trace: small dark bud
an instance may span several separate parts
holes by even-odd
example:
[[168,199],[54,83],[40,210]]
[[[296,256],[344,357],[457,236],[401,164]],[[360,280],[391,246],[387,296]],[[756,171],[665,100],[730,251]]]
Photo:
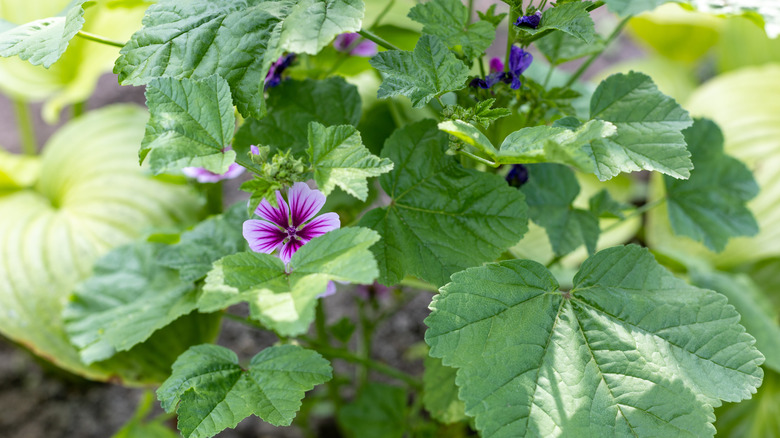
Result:
[[506,180],[509,185],[513,187],[519,188],[527,182],[529,177],[528,170],[524,165],[520,164],[511,165],[512,167],[509,172],[506,176]]

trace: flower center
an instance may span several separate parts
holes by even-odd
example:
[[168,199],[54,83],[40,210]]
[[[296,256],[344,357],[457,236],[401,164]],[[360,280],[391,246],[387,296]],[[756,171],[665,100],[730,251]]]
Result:
[[288,238],[292,239],[298,237],[296,236],[297,228],[292,226],[289,226],[286,230]]

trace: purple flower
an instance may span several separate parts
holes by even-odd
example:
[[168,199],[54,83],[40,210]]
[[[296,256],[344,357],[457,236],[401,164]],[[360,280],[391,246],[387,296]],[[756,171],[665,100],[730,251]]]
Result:
[[489,89],[494,85],[502,81],[505,75],[505,72],[503,72],[504,66],[500,59],[495,57],[490,60],[490,73],[484,79],[478,78],[473,78],[469,85],[472,87],[477,88]]
[[513,45],[510,52],[509,68],[502,78],[505,83],[509,83],[511,88],[516,90],[520,88],[522,84],[520,77],[529,67],[533,60],[533,56],[521,48]]
[[182,168],[182,173],[188,177],[196,179],[199,183],[214,183],[226,179],[231,179],[241,175],[244,171],[245,168],[236,163],[232,163],[226,172],[222,174],[215,173],[203,168],[197,167],[188,167]]
[[376,55],[378,51],[377,44],[370,40],[364,39],[353,46],[353,45],[357,40],[363,38],[357,33],[345,33],[337,36],[333,43],[335,49],[340,52],[347,52],[349,49],[349,54],[354,56],[369,57]]
[[271,66],[265,80],[265,89],[276,87],[283,81],[281,76],[284,70],[291,66],[296,57],[295,53],[291,53],[281,57],[275,62]]
[[305,183],[297,182],[288,191],[289,206],[280,193],[276,190],[277,208],[272,207],[268,201],[263,199],[255,212],[262,220],[246,220],[243,225],[243,235],[248,242],[251,249],[256,252],[269,254],[280,248],[279,256],[285,264],[289,263],[292,256],[299,248],[314,238],[340,227],[340,221],[337,213],[326,213],[314,219],[324,204],[326,199],[320,191],[310,189]]
[[259,148],[255,145],[250,145],[250,153],[253,155],[259,155],[260,153],[260,152]]
[[519,17],[514,24],[520,27],[526,27],[534,29],[538,28],[540,23],[542,14],[541,11],[537,11],[533,14]]
[[514,164],[506,176],[506,180],[510,186],[518,188],[525,184],[528,180],[529,175],[528,170],[524,165],[520,164]]

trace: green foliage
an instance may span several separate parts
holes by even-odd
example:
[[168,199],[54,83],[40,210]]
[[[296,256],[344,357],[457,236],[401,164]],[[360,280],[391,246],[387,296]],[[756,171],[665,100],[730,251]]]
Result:
[[200,223],[191,230],[183,232],[178,243],[161,249],[156,257],[156,262],[163,266],[178,270],[181,280],[185,282],[191,282],[203,278],[212,269],[212,263],[223,257],[246,249],[246,242],[241,232],[243,223],[247,218],[247,213],[244,204],[239,202],[222,214],[208,219]]
[[[369,211],[361,220],[360,224],[377,230],[383,238],[373,250],[379,265],[381,282],[388,285],[397,283],[408,273],[436,285],[448,283],[451,274],[467,267],[493,260],[506,249],[519,241],[527,230],[527,208],[522,193],[508,186],[501,177],[463,168],[451,157],[445,155],[448,145],[447,135],[438,130],[435,122],[426,119],[397,130],[386,142],[382,155],[395,163],[394,170],[380,177],[381,186],[392,199],[390,206]],[[463,241],[469,241],[469,251],[462,251]]]
[[567,167],[559,164],[545,163],[528,166],[529,181],[521,187],[529,207],[529,217],[536,223],[545,228],[554,252],[558,256],[566,255],[584,244],[591,255],[595,252],[600,231],[598,217],[591,211],[574,208],[573,202],[581,190],[574,173]]
[[242,368],[235,353],[223,347],[212,345],[201,345],[190,348],[174,363],[171,377],[158,389],[157,394],[166,412],[177,412],[179,429],[184,437],[211,437],[226,428],[233,428],[243,419],[253,414],[276,426],[289,426],[301,405],[305,392],[317,385],[329,381],[332,377],[332,369],[329,362],[315,352],[293,345],[274,346],[265,349],[253,357],[247,369]]
[[433,0],[425,3],[419,3],[410,10],[409,18],[423,25],[423,33],[439,37],[444,44],[468,60],[483,56],[485,51],[495,39],[496,25],[488,21],[478,21],[470,24],[469,9],[459,0]]
[[600,52],[605,49],[604,41],[596,34],[591,42],[586,42],[563,31],[555,30],[548,35],[538,40],[535,45],[550,63],[557,65],[589,55]]
[[369,437],[376,438],[403,438],[406,429],[405,424],[406,410],[406,391],[398,387],[377,383],[372,383],[363,387],[363,389],[355,401],[341,408],[338,415],[338,421],[348,437],[353,438]]
[[234,147],[238,154],[237,161],[242,164],[246,162],[250,145],[267,146],[271,147],[271,152],[278,150],[291,150],[296,157],[302,155],[308,146],[308,125],[312,122],[317,122],[326,126],[343,125],[356,125],[360,122],[362,106],[356,86],[346,83],[342,77],[331,77],[326,79],[317,81],[310,79],[303,81],[287,80],[278,86],[270,90],[268,100],[269,114],[261,119],[248,119],[237,132]]
[[723,135],[716,124],[706,119],[698,119],[691,128],[684,131],[686,142],[691,153],[694,169],[688,180],[676,180],[668,176],[664,177],[667,196],[669,219],[675,234],[688,236],[703,243],[713,251],[722,251],[731,237],[742,236],[751,236],[758,233],[758,224],[746,204],[758,194],[759,189],[750,170],[740,161],[725,154],[723,150]]
[[329,232],[303,245],[293,256],[287,271],[279,258],[266,254],[243,252],[225,257],[214,264],[214,268],[207,276],[203,294],[198,304],[199,308],[204,311],[218,310],[241,301],[249,301],[252,318],[257,319],[267,327],[285,336],[299,335],[306,332],[313,319],[317,296],[325,291],[329,281],[339,281],[363,284],[371,284],[378,275],[376,262],[368,248],[380,239],[376,232],[363,228],[350,227]]
[[425,370],[423,376],[423,404],[433,418],[445,424],[449,424],[467,420],[468,418],[465,414],[465,405],[458,397],[458,388],[455,383],[456,369],[442,365],[442,359],[426,356],[424,362]]
[[603,218],[625,218],[623,211],[628,209],[631,207],[624,203],[614,200],[606,189],[603,189],[589,199],[589,209],[596,217]]
[[491,157],[495,157],[497,152],[492,144],[485,134],[473,125],[461,120],[456,119],[438,123],[438,128],[442,131],[452,136],[458,141],[470,146],[474,149],[483,153]]
[[375,177],[392,170],[394,163],[386,158],[380,158],[372,154],[362,143],[360,134],[352,125],[343,125],[328,127],[313,121],[308,127],[309,137],[309,149],[307,150],[314,173],[314,178],[320,190],[327,196],[337,186],[346,192],[362,201],[366,201],[368,194],[367,178]]
[[429,35],[423,35],[419,40],[413,52],[403,51],[388,51],[380,53],[373,57],[370,62],[373,67],[384,74],[382,83],[376,95],[381,98],[403,95],[411,99],[413,106],[417,108],[422,107],[432,99],[446,92],[459,90],[465,88],[468,77],[468,68],[451,53],[445,44],[435,36]]
[[144,27],[136,33],[122,50],[114,69],[122,84],[142,85],[162,76],[199,79],[218,74],[230,84],[234,102],[243,116],[262,117],[265,113],[263,94],[264,80],[271,65],[286,50],[291,52],[315,54],[338,34],[360,30],[364,6],[362,0],[309,0],[303,1],[283,0],[271,1],[249,0],[193,0],[183,9],[178,0],[163,0],[150,7],[144,21]]
[[586,261],[574,278],[572,290],[561,291],[555,278],[543,265],[527,260],[512,260],[470,269],[453,275],[453,279],[432,302],[426,337],[433,357],[442,357],[444,365],[458,368],[456,381],[468,415],[476,416],[476,425],[484,438],[535,435],[546,436],[564,430],[574,436],[714,436],[712,409],[723,401],[738,401],[749,397],[761,383],[763,357],[753,346],[755,341],[738,323],[739,315],[722,295],[687,285],[658,264],[648,250],[633,245],[603,250]]
[[231,143],[235,128],[235,116],[228,83],[216,74],[202,80],[163,78],[152,80],[147,87],[146,92],[147,104],[151,113],[139,156],[143,161],[148,154],[151,168],[154,173],[186,167],[202,167],[215,173],[225,173],[235,160],[235,151],[224,151]]
[[82,6],[86,0],[78,0],[71,3],[68,8],[59,16],[38,20],[8,29],[0,28],[0,57],[18,56],[34,65],[41,65],[48,68],[61,57],[66,50],[70,41],[82,27],[84,23],[84,10]]
[[639,13],[651,10],[665,3],[672,2],[676,2],[680,3],[689,0],[646,0],[642,1],[630,0],[604,0],[609,10],[623,17],[631,16],[639,14]]
[[159,417],[150,421],[145,421],[145,418],[151,413],[155,399],[154,394],[150,391],[145,392],[133,417],[115,434],[110,438],[179,438],[178,434],[164,424],[165,418]]
[[617,134],[612,138],[593,142],[588,152],[596,163],[596,174],[600,180],[610,179],[619,173],[643,170],[653,170],[678,178],[688,178],[693,167],[682,132],[686,128],[692,125],[691,116],[672,99],[659,91],[650,77],[640,73],[631,72],[627,74],[615,74],[603,81],[594,92],[590,105],[591,118],[612,122],[617,128]]
[[528,27],[514,27],[520,34],[534,35],[552,29],[558,30],[567,34],[587,44],[593,44],[596,40],[596,36],[594,22],[586,8],[590,6],[591,2],[583,2],[560,3],[556,7],[548,8],[542,13],[541,21],[539,27],[535,29]]
[[491,98],[477,102],[473,107],[465,108],[457,105],[445,108],[442,114],[454,120],[459,119],[463,120],[469,123],[478,125],[484,128],[488,128],[492,123],[501,118],[509,116],[513,113],[507,108],[500,107],[496,108],[491,108],[497,99]]

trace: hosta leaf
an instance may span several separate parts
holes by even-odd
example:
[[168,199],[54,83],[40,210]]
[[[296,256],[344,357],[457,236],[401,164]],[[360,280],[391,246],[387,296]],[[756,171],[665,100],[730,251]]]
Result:
[[379,53],[370,60],[371,65],[384,74],[382,83],[376,95],[381,98],[403,95],[411,99],[413,106],[418,108],[423,106],[435,97],[450,91],[455,91],[465,88],[468,77],[468,68],[451,53],[445,44],[435,36],[429,35],[423,35],[419,40],[413,52],[394,50]]
[[187,282],[195,281],[205,276],[212,268],[212,263],[227,255],[233,254],[246,249],[246,242],[242,234],[242,224],[248,218],[245,205],[239,202],[222,214],[203,221],[191,230],[182,233],[179,242],[166,248],[161,249],[156,258],[160,265],[178,270],[182,281]]
[[40,158],[40,178],[28,189],[15,191],[0,197],[0,246],[2,253],[0,267],[0,331],[5,336],[24,345],[69,371],[97,380],[117,379],[129,384],[153,381],[168,370],[167,354],[188,346],[187,342],[203,343],[213,335],[209,330],[201,330],[197,324],[206,325],[203,318],[192,318],[182,324],[178,331],[160,334],[156,348],[143,349],[122,353],[109,361],[87,367],[80,360],[78,350],[69,343],[60,314],[75,285],[89,276],[94,261],[114,247],[138,238],[148,228],[173,226],[177,223],[194,221],[202,203],[188,188],[148,178],[137,164],[137,149],[142,137],[147,114],[135,106],[114,106],[90,112],[64,125],[48,142]]
[[470,24],[469,9],[459,0],[434,0],[424,3],[419,3],[410,10],[409,18],[423,25],[423,33],[437,36],[449,47],[457,52],[461,52],[466,59],[471,59],[483,56],[484,52],[491,44],[495,38],[496,28],[494,24],[481,20]]
[[33,186],[40,176],[41,161],[38,156],[20,155],[0,150],[0,197],[6,192],[14,191],[25,188],[29,188]]
[[197,292],[194,284],[182,282],[176,271],[159,265],[155,258],[163,245],[143,242],[117,248],[97,261],[93,269],[93,276],[78,286],[63,313],[65,329],[74,345],[79,348],[80,358],[87,364],[109,358],[119,351],[125,351],[148,338],[156,331],[196,308]]
[[81,5],[87,0],[77,0],[71,2],[66,10],[59,16],[41,19],[5,30],[0,27],[0,57],[18,56],[34,65],[42,65],[47,68],[59,59],[66,50],[70,41],[79,31],[84,23],[84,10]]
[[353,438],[371,437],[376,438],[400,438],[404,436],[406,411],[406,393],[403,388],[377,383],[370,383],[362,388],[361,392],[353,402],[341,408],[338,414],[338,420],[348,437]]
[[308,242],[292,256],[289,266],[289,274],[281,260],[275,256],[250,252],[244,252],[225,257],[214,264],[214,268],[207,276],[203,294],[198,304],[202,311],[214,311],[241,301],[249,301],[253,318],[257,319],[265,325],[283,335],[297,335],[305,332],[313,319],[317,296],[324,292],[329,281],[338,281],[365,284],[373,283],[378,274],[376,263],[368,248],[380,238],[374,231],[364,228],[351,227],[329,232]]
[[611,139],[597,141],[592,144],[590,153],[597,164],[597,175],[602,181],[611,178],[621,172],[629,172],[643,170],[653,170],[678,178],[687,179],[693,166],[681,131],[692,125],[692,121],[688,113],[671,98],[660,92],[649,77],[640,73],[631,72],[627,74],[614,74],[602,82],[591,97],[590,110],[592,118],[611,122],[617,126],[617,134]]
[[178,0],[163,0],[149,8],[142,29],[135,33],[129,43],[123,48],[114,68],[122,84],[141,85],[163,76],[199,79],[216,73],[226,79],[231,88],[234,102],[243,116],[262,117],[265,112],[263,97],[264,80],[271,65],[285,50],[293,52],[315,54],[339,33],[359,31],[364,7],[362,0],[309,0],[303,1],[283,0],[273,1],[251,0],[189,0],[183,4]]
[[675,234],[687,236],[704,243],[711,250],[720,251],[724,249],[729,238],[739,236],[751,236],[758,233],[758,224],[746,204],[758,194],[759,189],[750,170],[740,161],[725,154],[723,150],[724,137],[717,125],[710,120],[698,119],[691,128],[684,131],[686,142],[691,153],[694,167],[689,180],[676,180],[668,176],[664,177],[667,196],[669,219]]
[[585,2],[571,2],[559,4],[552,8],[547,8],[542,14],[540,25],[535,29],[528,27],[513,27],[519,32],[531,35],[552,29],[558,30],[566,33],[588,44],[594,43],[596,39],[596,34],[593,20],[586,8],[590,6],[591,2],[583,1]]
[[151,116],[147,126],[140,153],[141,161],[148,155],[152,171],[156,173],[184,167],[202,167],[215,173],[225,173],[235,159],[235,151],[224,151],[231,143],[235,128],[235,119],[230,90],[227,82],[216,74],[202,80],[163,78],[151,80],[145,92]]
[[754,1],[746,0],[730,2],[726,2],[719,0],[686,0],[695,8],[701,11],[719,15],[743,15],[755,20],[758,16],[763,23],[765,31],[770,38],[776,38],[780,33],[780,10],[774,2],[764,1]]
[[546,436],[627,436],[644,437],[664,435],[697,437],[714,436],[712,409],[723,401],[738,401],[749,397],[761,383],[763,358],[753,345],[755,341],[738,323],[739,315],[721,294],[687,285],[658,264],[647,250],[634,245],[603,250],[587,260],[576,275],[572,291],[561,291],[557,281],[543,265],[527,260],[512,260],[467,270],[453,275],[453,279],[432,302],[426,335],[432,357],[442,357],[444,365],[458,368],[456,381],[468,415],[476,416],[476,425],[484,437]]
[[464,402],[458,398],[458,388],[455,383],[457,369],[444,366],[439,358],[426,356],[424,361],[425,369],[423,376],[423,405],[433,418],[445,424],[449,424],[466,420]]
[[604,0],[609,10],[623,17],[635,15],[647,11],[652,10],[665,3],[672,2],[678,2],[678,3],[689,0],[646,0],[642,1],[630,0]]
[[313,121],[308,127],[309,137],[309,148],[307,152],[314,171],[314,178],[320,190],[327,196],[337,186],[358,199],[365,201],[368,195],[368,188],[367,179],[389,172],[393,167],[393,162],[386,158],[380,158],[372,154],[362,143],[360,133],[352,125],[344,125],[328,127]]
[[574,208],[573,203],[580,191],[580,187],[574,174],[568,167],[559,164],[545,163],[541,164],[528,165],[528,182],[521,187],[529,207],[529,217],[537,224],[545,228],[552,247],[556,255],[560,256],[570,253],[584,244],[590,254],[594,254],[600,231],[598,217],[590,211]]
[[350,125],[357,126],[361,118],[361,101],[356,86],[346,83],[342,77],[331,77],[324,80],[307,79],[303,81],[289,80],[283,81],[281,85],[270,90],[268,100],[269,114],[261,119],[248,119],[237,132],[234,147],[238,152],[239,163],[249,150],[250,145],[270,146],[272,150],[291,150],[296,156],[302,155],[308,146],[307,136],[309,123],[317,122],[326,126],[341,125]]
[[[377,230],[383,238],[373,249],[381,272],[380,281],[385,284],[395,284],[409,273],[437,285],[448,283],[451,274],[465,268],[493,260],[509,247],[518,242],[527,230],[527,208],[522,193],[508,186],[501,177],[463,168],[453,158],[445,154],[448,146],[447,135],[438,130],[436,123],[428,119],[397,130],[386,142],[382,155],[395,163],[394,170],[380,177],[381,186],[392,199],[390,206],[369,211],[361,220],[360,224]],[[469,248],[464,252],[463,241],[469,241]]]
[[190,348],[174,363],[171,376],[156,392],[166,412],[177,412],[179,429],[185,438],[211,437],[226,428],[233,428],[243,419],[253,414],[276,426],[289,426],[301,405],[305,392],[332,378],[332,369],[329,362],[317,353],[294,345],[283,345],[266,348],[253,357],[247,369],[242,368],[235,353],[223,347],[212,345],[201,345]]

